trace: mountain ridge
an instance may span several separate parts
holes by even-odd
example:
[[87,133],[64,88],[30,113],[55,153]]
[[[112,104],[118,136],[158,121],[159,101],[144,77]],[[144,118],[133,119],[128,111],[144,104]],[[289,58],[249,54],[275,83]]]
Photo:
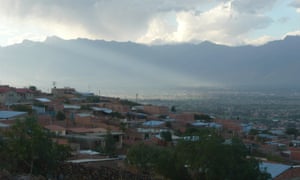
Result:
[[288,36],[282,40],[273,41],[260,46],[240,46],[236,47],[220,45],[208,41],[198,44],[145,45],[129,42],[121,42],[98,40],[81,39],[69,40],[64,40],[58,37],[49,37],[43,42],[24,41],[23,43],[0,48],[0,56],[2,64],[0,75],[2,81],[6,80],[21,84],[29,83],[42,84],[46,85],[53,81],[60,81],[59,83],[65,85],[79,87],[86,87],[91,84],[96,88],[104,87],[111,88],[122,88],[147,89],[155,87],[199,87],[203,86],[208,87],[237,87],[241,86],[258,87],[300,87],[297,83],[297,79],[300,75],[298,71],[300,67],[300,53],[298,49],[300,46],[300,36]]

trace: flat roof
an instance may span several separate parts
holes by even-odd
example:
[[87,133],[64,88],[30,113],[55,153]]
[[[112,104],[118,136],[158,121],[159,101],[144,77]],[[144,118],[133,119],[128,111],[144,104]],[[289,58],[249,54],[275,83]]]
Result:
[[222,127],[222,125],[217,123],[211,122],[205,123],[207,122],[195,122],[190,124],[193,126],[205,127],[220,128]]
[[89,117],[94,116],[92,114],[88,113],[77,113],[76,115],[80,117]]
[[95,111],[99,111],[109,114],[113,112],[111,109],[107,108],[106,108],[93,107],[91,108]]
[[47,103],[51,102],[51,100],[47,98],[35,98],[35,100],[36,100],[43,103]]
[[121,158],[106,158],[102,159],[79,159],[66,161],[68,162],[76,164],[81,163],[97,162],[110,161],[121,160],[119,159]]
[[95,155],[99,155],[100,153],[96,151],[94,151],[90,149],[88,150],[80,150],[79,153],[82,154]]
[[64,104],[64,109],[73,109],[78,110],[82,107],[81,106],[77,105],[72,105]]
[[152,120],[151,121],[147,121],[142,124],[145,126],[159,126],[165,123],[164,121]]
[[27,112],[13,111],[0,111],[0,119],[10,119],[25,115],[27,114]]

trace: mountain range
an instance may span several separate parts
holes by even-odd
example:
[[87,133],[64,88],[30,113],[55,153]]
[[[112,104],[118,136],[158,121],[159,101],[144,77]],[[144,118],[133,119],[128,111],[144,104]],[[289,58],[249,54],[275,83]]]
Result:
[[64,40],[57,37],[49,37],[43,42],[23,41],[22,43],[0,48],[0,83],[10,83],[23,86],[33,84],[44,88],[51,87],[54,80],[58,86],[70,86],[85,90],[107,89],[107,91],[120,89],[135,90],[150,90],[156,88],[223,87],[276,88],[300,88],[299,80],[300,74],[300,36],[288,36],[282,40],[275,41],[259,46],[244,46],[234,47],[215,44],[207,41],[199,44],[146,45],[129,42],[120,42],[84,39]]

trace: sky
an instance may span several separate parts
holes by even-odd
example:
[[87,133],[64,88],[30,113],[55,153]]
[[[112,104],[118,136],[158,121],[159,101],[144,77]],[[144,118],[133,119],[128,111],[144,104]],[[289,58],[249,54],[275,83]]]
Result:
[[0,46],[6,46],[21,42],[25,39],[36,41],[43,41],[49,36],[56,36],[66,39],[86,38],[91,39],[100,39],[110,41],[129,41],[146,44],[198,43],[204,41],[211,41],[219,44],[223,44],[235,46],[249,44],[259,45],[272,40],[281,39],[288,35],[300,35],[300,0],[0,0]]

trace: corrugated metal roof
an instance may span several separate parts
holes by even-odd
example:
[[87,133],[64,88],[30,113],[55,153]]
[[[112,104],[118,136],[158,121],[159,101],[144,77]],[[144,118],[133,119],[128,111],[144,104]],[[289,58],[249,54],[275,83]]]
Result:
[[100,153],[96,151],[90,150],[91,149],[87,150],[80,150],[79,153],[82,154],[95,155],[99,155]]
[[105,108],[93,107],[91,108],[95,111],[99,111],[109,114],[113,112],[111,109]]
[[36,98],[34,99],[40,102],[46,103],[51,102],[51,100],[47,98]]
[[152,121],[147,121],[142,124],[145,126],[159,126],[165,123],[166,122],[154,120],[150,120]]
[[85,113],[80,113],[76,114],[77,116],[82,117],[91,117],[92,115],[93,114]]
[[77,105],[72,105],[64,104],[64,109],[73,109],[78,110],[82,107]]
[[217,128],[221,128],[222,126],[222,125],[217,123],[211,122],[208,123],[204,122],[195,122],[190,124],[193,126],[208,127]]
[[283,164],[275,163],[262,162],[260,165],[261,170],[264,171],[264,170],[270,174],[271,174],[271,177],[274,178],[278,176],[293,166]]
[[27,112],[10,111],[0,111],[0,119],[10,119],[15,118],[19,116],[22,116],[27,114]]

